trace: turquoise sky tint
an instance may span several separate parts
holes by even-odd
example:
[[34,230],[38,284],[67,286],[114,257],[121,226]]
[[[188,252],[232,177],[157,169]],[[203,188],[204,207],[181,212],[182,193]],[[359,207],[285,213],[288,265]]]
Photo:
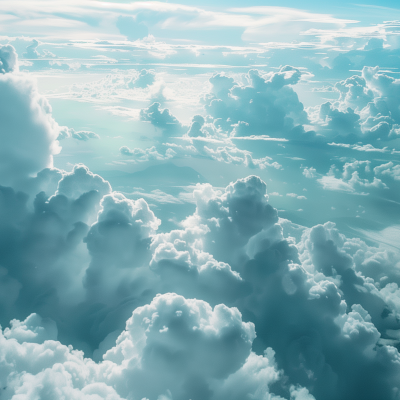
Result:
[[0,400],[250,400],[400,400],[400,6],[394,1],[351,3],[343,1],[209,1],[153,2],[69,0],[0,0]]

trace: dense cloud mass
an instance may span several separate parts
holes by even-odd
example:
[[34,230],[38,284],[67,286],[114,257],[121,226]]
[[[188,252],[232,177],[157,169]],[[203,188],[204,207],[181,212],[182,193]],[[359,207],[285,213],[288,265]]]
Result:
[[[156,233],[160,222],[143,199],[132,201],[112,191],[107,182],[81,165],[69,173],[62,173],[55,194],[39,193],[30,208],[25,194],[3,186],[1,200],[2,229],[1,270],[1,310],[3,331],[1,341],[2,399],[64,395],[69,398],[140,399],[244,399],[318,399],[391,398],[399,386],[398,319],[398,255],[343,236],[329,223],[302,230],[293,237],[286,234],[295,227],[287,220],[279,219],[277,211],[268,202],[265,183],[254,175],[237,181],[221,192],[208,185],[198,185],[194,191],[197,211],[182,223],[182,229],[164,233]],[[97,362],[66,345],[71,344],[95,358]]]
[[[115,186],[83,164],[70,165],[68,170],[53,167],[52,157],[59,151],[58,139],[73,138],[83,141],[99,136],[93,132],[60,127],[52,117],[49,102],[38,94],[35,82],[20,72],[14,47],[3,45],[0,49],[0,139],[0,400],[49,399],[94,400],[355,400],[400,400],[400,256],[396,247],[379,246],[341,233],[333,221],[306,227],[294,223],[270,203],[269,183],[255,175],[237,179],[221,188],[204,182],[191,185],[187,191],[193,208],[170,229],[161,230],[164,216],[144,199],[117,191]],[[250,69],[241,84],[223,73],[210,77],[211,91],[202,97],[207,116],[195,114],[186,126],[157,101],[142,109],[138,118],[158,129],[156,145],[143,149],[119,146],[119,153],[135,162],[158,162],[188,155],[250,168],[283,167],[269,157],[256,158],[253,153],[234,144],[234,140],[284,139],[299,139],[330,148],[377,152],[376,143],[397,139],[400,131],[399,81],[367,66],[361,74],[334,84],[340,98],[306,111],[293,87],[303,77],[299,68],[286,66],[265,75]],[[395,193],[400,189],[400,166],[393,161],[341,158],[326,172],[313,166],[296,166],[297,174],[323,191],[340,192],[378,199],[387,191]],[[155,82],[154,70],[142,70],[138,75],[104,79],[113,91],[119,88],[144,89]],[[148,35],[147,26],[137,18],[120,16],[117,20],[118,31],[132,41]],[[297,194],[289,189],[285,197],[304,202],[311,195]],[[37,41],[27,50],[28,56],[36,53]],[[304,129],[313,123],[316,132]],[[390,201],[399,203],[395,194]]]
[[1,119],[0,136],[1,140],[0,155],[0,184],[10,184],[33,175],[44,168],[52,166],[52,156],[59,151],[57,139],[60,128],[51,116],[51,108],[47,100],[38,93],[35,83],[29,76],[18,74],[17,59],[13,46],[0,46],[0,66],[2,74],[0,76],[0,115]]
[[250,150],[241,148],[233,139],[267,139],[271,136],[303,138],[314,138],[315,132],[306,132],[303,125],[309,122],[308,116],[296,93],[291,86],[297,84],[301,76],[301,72],[292,66],[284,66],[277,72],[262,76],[258,70],[251,70],[244,76],[245,84],[240,84],[223,74],[215,74],[209,80],[212,89],[202,99],[206,116],[194,115],[189,125],[185,126],[174,116],[168,108],[161,108],[160,102],[155,102],[140,111],[140,120],[150,123],[158,131],[157,146],[144,149],[137,148],[131,149],[127,146],[120,147],[120,154],[136,162],[186,157],[194,157],[210,159],[229,164],[242,165],[252,169],[263,169],[270,167],[278,169],[283,167],[270,157],[255,158]]
[[[274,72],[264,73],[260,70],[253,69],[241,75],[241,81],[223,73],[214,74],[209,80],[211,88],[201,99],[204,115],[193,115],[189,125],[182,124],[168,108],[162,108],[161,103],[155,102],[140,110],[140,120],[151,123],[157,133],[156,145],[144,149],[125,146],[120,147],[120,155],[136,162],[191,157],[211,159],[229,164],[242,165],[252,169],[283,168],[280,163],[262,153],[259,149],[268,149],[266,142],[273,140],[285,142],[304,143],[310,146],[318,146],[326,152],[329,145],[361,151],[391,152],[388,147],[381,147],[388,142],[393,146],[393,154],[397,154],[400,127],[398,93],[399,80],[387,75],[377,67],[364,67],[360,74],[335,83],[330,90],[338,96],[337,100],[326,101],[317,106],[305,108],[295,90],[295,86],[310,79],[310,74],[292,66],[287,65]],[[139,77],[149,75],[149,71],[142,72]],[[300,153],[306,150],[298,149]]]
[[235,84],[233,79],[220,74],[213,76],[210,80],[212,86],[212,93],[205,98],[205,106],[207,111],[216,121],[218,126],[229,132],[233,130],[236,136],[244,136],[257,134],[278,135],[284,135],[290,133],[297,127],[308,122],[307,114],[295,91],[290,87],[299,81],[301,74],[299,70],[290,66],[281,67],[279,72],[262,77],[258,70],[250,70],[247,75],[248,85],[243,86]]
[[323,103],[318,109],[319,113],[318,128],[321,132],[336,141],[340,140],[349,143],[360,142],[374,144],[384,141],[391,141],[399,138],[399,125],[400,121],[399,106],[399,89],[400,81],[380,71],[379,66],[374,67],[363,67],[361,76],[356,75],[339,82],[335,84],[334,88],[339,94],[339,101]]

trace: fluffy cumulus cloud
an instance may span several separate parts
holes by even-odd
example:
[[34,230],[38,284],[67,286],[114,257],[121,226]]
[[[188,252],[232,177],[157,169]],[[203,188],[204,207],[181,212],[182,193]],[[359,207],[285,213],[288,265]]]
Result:
[[161,110],[161,104],[155,101],[152,105],[145,109],[142,109],[140,113],[140,119],[143,121],[149,122],[156,127],[160,129],[164,136],[168,136],[174,134],[178,134],[182,127],[180,123],[170,112],[167,108]]
[[[307,81],[309,73],[290,66],[280,67],[278,72],[264,73],[258,70],[252,70],[236,79],[223,73],[214,74],[209,80],[212,89],[202,97],[203,115],[195,115],[186,127],[166,108],[162,108],[160,103],[154,103],[140,111],[140,120],[149,122],[156,128],[160,135],[158,139],[160,145],[174,147],[175,157],[205,157],[228,163],[244,165],[251,168],[280,167],[278,163],[266,158],[257,158],[252,154],[257,150],[257,146],[248,140],[288,140],[315,143],[321,146],[332,145],[340,146],[362,151],[390,152],[387,147],[382,148],[382,143],[393,141],[396,148],[400,130],[398,95],[398,80],[380,72],[379,67],[364,67],[360,74],[338,82],[331,87],[332,91],[338,93],[338,99],[305,109],[295,90],[298,83]],[[191,146],[182,145],[182,140],[186,141]],[[157,153],[164,153],[157,147]]]
[[201,154],[203,153],[213,159],[220,162],[224,162],[230,164],[243,165],[249,168],[253,169],[257,168],[261,169],[265,169],[267,167],[272,167],[278,169],[282,167],[279,163],[275,161],[270,157],[267,156],[262,158],[253,158],[252,153],[247,150],[242,150],[233,145],[226,146],[214,148],[206,146],[202,147],[199,152]]
[[57,140],[60,128],[51,115],[51,108],[47,100],[37,92],[36,83],[29,77],[18,73],[16,53],[12,46],[8,45],[0,47],[0,65],[2,73],[0,77],[0,110],[2,123],[0,129],[0,136],[2,144],[0,150],[0,184],[10,184],[33,175],[46,167],[52,167],[52,156],[60,151]]
[[[269,396],[268,385],[277,382],[281,375],[277,368],[272,350],[268,349],[264,356],[258,356],[251,352],[251,345],[255,335],[254,326],[251,322],[243,322],[239,310],[220,305],[213,308],[203,300],[189,300],[175,294],[157,295],[150,304],[136,309],[127,321],[126,326],[111,349],[104,355],[104,361],[98,364],[84,358],[82,353],[65,346],[51,338],[39,343],[12,334],[17,324],[33,335],[35,331],[41,328],[40,318],[33,314],[24,321],[15,321],[11,329],[6,330],[0,335],[2,362],[2,398],[33,396],[44,398],[51,396],[65,396],[72,399],[101,399],[114,400],[136,398],[163,399],[208,398],[222,399],[229,394],[234,400],[249,395],[256,395],[259,399]],[[40,361],[33,362],[33,357],[40,357]],[[268,398],[282,399],[272,395]]]
[[[156,398],[169,390],[172,398],[210,398],[213,392],[209,385],[216,380],[221,381],[242,367],[250,353],[252,342],[255,336],[254,324],[242,322],[241,315],[237,309],[219,305],[212,309],[206,302],[199,300],[188,300],[175,294],[166,294],[155,297],[150,304],[135,310],[132,316],[127,322],[125,331],[119,336],[114,347],[105,354],[104,360],[129,366],[121,371],[113,370],[119,385],[127,388],[127,394],[135,393],[138,398],[147,397]],[[142,382],[149,374],[153,375],[151,386]]]
[[22,54],[24,58],[35,59],[36,59],[41,56],[37,50],[39,43],[36,39],[33,39],[31,44],[26,47],[26,52]]
[[399,166],[391,161],[384,163],[380,160],[355,160],[342,163],[342,167],[332,164],[326,174],[318,173],[316,169],[312,167],[303,169],[303,175],[307,178],[312,179],[316,179],[323,189],[332,191],[345,192],[353,194],[370,195],[383,197],[398,201],[399,199]]
[[10,188],[3,188],[1,211],[6,223],[2,228],[0,303],[2,313],[1,358],[2,398],[61,396],[75,399],[129,399],[133,398],[164,399],[292,399],[351,399],[359,395],[366,399],[389,398],[400,386],[398,342],[399,289],[398,255],[341,235],[332,223],[316,226],[292,237],[287,234],[293,224],[278,218],[278,211],[269,204],[266,184],[256,176],[238,180],[220,191],[207,184],[197,186],[193,193],[197,210],[182,223],[181,229],[158,233],[159,220],[143,199],[131,200],[113,191],[108,183],[79,164],[69,173],[61,172],[58,186],[53,194],[38,193],[31,209],[27,204],[27,196]]
[[332,165],[328,173],[317,180],[322,184],[324,189],[333,190],[344,191],[356,193],[363,193],[366,191],[388,188],[382,180],[371,174],[370,161],[356,161],[352,162],[348,162],[344,164],[342,174],[335,165]]
[[92,225],[85,240],[91,258],[91,262],[85,273],[84,282],[89,296],[104,302],[110,296],[109,303],[115,297],[124,299],[128,293],[133,296],[136,275],[134,269],[142,266],[150,260],[149,247],[151,240],[160,223],[151,210],[145,200],[141,199],[135,201],[127,199],[122,194],[111,194],[104,197],[101,203],[101,209],[96,223]]
[[[132,99],[132,97],[139,99],[147,100],[158,97],[162,98],[163,82],[161,78],[157,78],[155,71],[151,69],[143,69],[139,71],[134,69],[126,70],[113,70],[109,73],[100,79],[91,81],[81,84],[77,83],[72,85],[66,95],[67,98],[76,99],[87,102],[106,103],[113,103]],[[118,60],[105,56],[98,56],[93,62],[114,64]]]
[[131,149],[126,146],[122,146],[119,150],[122,156],[126,156],[130,157],[133,161],[138,162],[144,162],[154,160],[167,160],[174,157],[177,153],[171,148],[168,148],[165,152],[165,154],[160,154],[155,146],[150,147],[145,149],[137,148]]
[[276,138],[276,136],[285,136],[304,139],[315,137],[315,132],[306,132],[303,125],[309,122],[306,111],[292,87],[301,79],[301,72],[295,68],[287,66],[280,68],[279,72],[263,75],[257,70],[251,70],[242,77],[246,83],[237,83],[234,79],[223,74],[213,75],[210,79],[211,91],[202,98],[205,115],[194,115],[188,125],[182,124],[171,112],[168,108],[162,108],[160,102],[155,102],[140,111],[140,120],[151,123],[158,133],[157,145],[146,149],[121,147],[120,152],[122,156],[130,157],[135,161],[162,160],[173,158],[191,157],[206,158],[230,164],[242,165],[254,169],[264,169],[268,167],[279,169],[283,166],[268,156],[257,158],[250,149],[243,146],[246,142],[276,140],[288,141],[286,138]]
[[98,139],[99,135],[91,131],[76,131],[72,128],[70,128],[63,126],[65,127],[60,127],[59,134],[60,135],[56,139],[60,140],[68,138],[73,138],[82,141],[86,141],[90,139]]
[[18,57],[16,52],[12,45],[0,45],[0,72],[4,74],[9,72],[18,71]]
[[[252,70],[234,78],[223,73],[214,74],[209,80],[211,86],[210,91],[201,97],[204,113],[195,115],[187,125],[180,122],[168,108],[163,108],[160,103],[156,102],[141,110],[139,118],[154,125],[157,133],[155,146],[144,149],[130,149],[125,146],[121,147],[121,154],[137,161],[158,160],[188,157],[207,158],[226,163],[261,169],[268,167],[282,168],[280,164],[269,157],[267,140],[301,142],[319,146],[322,151],[328,151],[328,145],[364,152],[376,152],[396,154],[400,129],[398,107],[398,80],[387,75],[376,67],[364,67],[360,74],[338,82],[331,87],[331,91],[338,94],[338,99],[325,102],[317,106],[305,109],[296,92],[296,87],[299,83],[306,84],[310,73],[290,66],[285,66],[274,72],[265,73],[258,70]],[[389,148],[388,141],[394,148]]]
[[154,70],[150,70],[142,69],[137,77],[131,80],[128,84],[129,87],[134,88],[145,88],[153,84],[155,80],[155,74]]
[[250,238],[277,221],[277,211],[268,202],[268,197],[266,193],[266,184],[255,175],[228,185],[223,194],[214,191],[210,185],[199,186],[194,192],[197,206],[196,213],[185,221],[185,225],[189,227],[199,225],[207,228],[206,238],[203,242],[205,249],[216,255],[217,259],[228,262],[234,258],[234,254],[241,251]]
[[87,192],[95,191],[99,193],[99,198],[111,192],[111,185],[100,176],[89,171],[87,167],[82,164],[76,164],[70,173],[65,173],[58,184],[57,195],[64,195],[68,197],[76,199]]
[[[251,151],[239,148],[231,139],[227,133],[219,127],[219,123],[210,116],[204,117],[200,115],[193,116],[190,125],[186,126],[180,123],[176,117],[166,108],[162,109],[160,103],[156,102],[148,107],[140,111],[140,120],[151,123],[155,127],[159,134],[156,138],[158,142],[157,145],[145,149],[137,148],[131,149],[127,146],[123,146],[119,149],[122,156],[129,157],[129,160],[135,162],[141,162],[153,160],[167,160],[173,158],[180,158],[193,157],[210,159],[229,164],[241,165],[253,169],[264,169],[268,167],[279,169],[283,166],[269,157],[255,158]],[[246,139],[246,137],[240,137],[240,139]],[[255,138],[254,134],[251,138]]]
[[356,75],[335,84],[334,89],[340,94],[337,102],[327,102],[316,108],[317,112],[312,114],[317,128],[325,136],[348,143],[360,142],[375,144],[381,141],[389,141],[399,138],[399,125],[400,121],[399,106],[399,89],[400,81],[380,71],[379,67],[367,67],[362,68],[361,76]]
[[[133,199],[115,190],[109,182],[83,164],[76,164],[67,171],[53,167],[52,157],[58,150],[57,138],[68,136],[83,140],[95,134],[59,127],[52,117],[49,103],[37,93],[35,83],[18,71],[17,60],[12,46],[0,47],[0,96],[2,123],[0,130],[0,303],[0,399],[146,400],[309,400],[400,399],[400,256],[397,248],[379,247],[342,234],[332,221],[304,228],[289,221],[270,203],[267,184],[254,174],[218,188],[207,183],[191,187],[193,208],[170,230],[162,228],[159,212],[142,198]],[[243,84],[221,73],[211,77],[211,92],[204,96],[204,115],[196,114],[187,126],[159,103],[151,103],[140,112],[140,119],[153,125],[159,134],[155,145],[145,150],[120,146],[120,155],[135,162],[157,161],[190,155],[260,169],[280,166],[268,157],[255,158],[251,151],[233,144],[276,137],[316,139],[315,133],[305,132],[310,117],[323,135],[336,140],[323,148],[351,151],[378,151],[377,142],[391,139],[398,129],[398,81],[371,68],[334,86],[340,97],[336,103],[325,103],[307,114],[293,87],[301,78],[301,70],[287,66],[265,76],[254,69],[244,76]],[[385,191],[400,193],[400,170],[395,161],[337,159],[329,169],[313,163],[296,170],[303,180],[317,188],[380,198]],[[127,79],[106,77],[111,90],[143,90],[154,83],[153,71],[143,71]],[[132,41],[148,34],[140,18],[116,19],[120,32]],[[300,186],[292,186],[281,200],[306,201]],[[36,53],[36,42],[26,51]],[[368,147],[363,138],[374,140]],[[307,190],[308,202],[314,194]],[[391,202],[400,201],[394,194]]]
[[291,86],[297,84],[301,77],[301,72],[297,69],[286,65],[277,72],[262,76],[258,70],[250,70],[246,76],[247,85],[239,85],[231,78],[220,74],[214,75],[210,80],[212,92],[204,98],[206,111],[214,118],[214,124],[226,131],[236,136],[261,135],[283,135],[292,133],[296,128],[302,130],[302,125],[308,122],[307,114],[296,93]]
[[400,165],[396,164],[396,165],[391,161],[387,163],[385,163],[375,167],[374,170],[375,174],[379,176],[385,176],[390,177],[395,180],[398,181],[400,180]]

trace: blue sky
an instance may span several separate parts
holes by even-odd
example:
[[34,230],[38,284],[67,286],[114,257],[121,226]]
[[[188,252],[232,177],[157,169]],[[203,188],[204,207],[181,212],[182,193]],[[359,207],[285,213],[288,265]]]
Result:
[[292,2],[194,1],[169,2],[16,0],[0,2],[0,366],[0,399],[155,400],[310,400],[399,399],[400,388],[400,75],[400,9],[397,2]]

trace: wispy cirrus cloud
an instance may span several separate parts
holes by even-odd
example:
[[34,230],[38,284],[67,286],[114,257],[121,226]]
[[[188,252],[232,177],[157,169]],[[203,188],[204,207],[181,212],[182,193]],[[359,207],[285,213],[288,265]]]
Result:
[[287,32],[286,22],[292,24],[291,33],[297,34],[301,31],[310,29],[317,24],[342,28],[357,21],[349,19],[336,18],[332,15],[315,13],[292,8],[278,7],[249,7],[220,10],[189,6],[175,3],[166,3],[157,1],[126,3],[111,3],[87,0],[83,1],[72,0],[67,3],[59,1],[35,1],[31,2],[20,0],[9,3],[1,3],[0,10],[2,14],[14,16],[5,20],[3,28],[8,34],[15,32],[19,34],[39,34],[46,37],[46,31],[51,30],[53,36],[75,39],[79,36],[86,39],[107,37],[109,39],[124,36],[125,31],[118,26],[118,20],[122,15],[133,18],[131,21],[132,25],[137,22],[148,28],[150,33],[156,34],[161,31],[168,37],[168,31],[206,30],[211,29],[237,28],[242,31],[244,40],[255,40],[254,35],[262,36],[263,28],[275,26],[270,32],[276,39],[284,36]]

